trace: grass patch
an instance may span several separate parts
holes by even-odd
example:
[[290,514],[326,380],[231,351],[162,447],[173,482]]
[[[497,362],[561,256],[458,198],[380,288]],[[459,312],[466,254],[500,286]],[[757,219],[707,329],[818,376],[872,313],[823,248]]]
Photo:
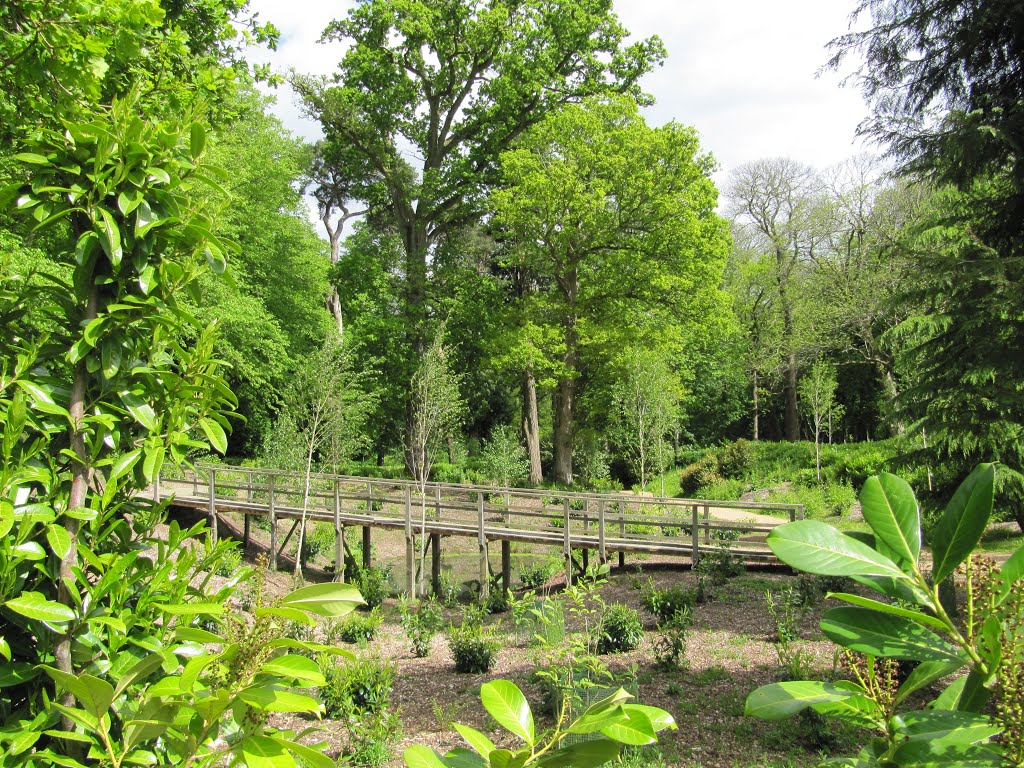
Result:
[[704,686],[730,679],[730,673],[722,666],[716,665],[696,673],[691,677],[691,682],[698,686]]
[[998,553],[1012,553],[1024,545],[1024,534],[1016,524],[989,528],[981,539],[980,548],[984,551]]

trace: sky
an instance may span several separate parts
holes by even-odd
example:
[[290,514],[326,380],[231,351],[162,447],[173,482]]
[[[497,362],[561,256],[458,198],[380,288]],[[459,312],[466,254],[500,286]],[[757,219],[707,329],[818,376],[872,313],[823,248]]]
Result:
[[[867,149],[855,139],[856,126],[867,114],[859,92],[854,86],[841,87],[842,73],[817,73],[830,56],[826,48],[828,41],[846,31],[855,0],[616,0],[615,11],[635,38],[660,35],[669,53],[666,62],[643,80],[644,89],[655,97],[656,103],[645,111],[649,122],[657,126],[672,119],[697,128],[704,149],[711,152],[720,164],[714,178],[722,187],[731,169],[743,163],[769,157],[786,156],[822,169]],[[283,33],[277,51],[254,52],[251,57],[283,72],[293,69],[309,74],[331,74],[345,51],[339,43],[318,44],[322,29],[334,18],[342,18],[353,3],[346,0],[251,0],[250,7],[262,21],[272,21]],[[277,88],[276,112],[287,128],[309,140],[320,136],[318,124],[303,118],[287,85]]]

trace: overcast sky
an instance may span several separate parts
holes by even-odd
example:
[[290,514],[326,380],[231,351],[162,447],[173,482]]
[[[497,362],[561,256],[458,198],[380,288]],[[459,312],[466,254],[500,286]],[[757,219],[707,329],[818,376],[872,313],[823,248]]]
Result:
[[[867,112],[856,88],[840,86],[841,76],[831,72],[816,76],[828,56],[827,42],[846,31],[854,0],[725,0],[698,2],[691,0],[616,0],[616,13],[636,38],[659,34],[669,51],[666,63],[643,80],[644,88],[657,99],[646,114],[654,125],[674,119],[698,129],[704,148],[713,153],[721,167],[715,178],[722,185],[729,170],[745,161],[785,155],[820,168],[838,163],[864,148],[855,142],[855,128]],[[272,21],[283,33],[277,52],[256,53],[251,58],[268,62],[277,70],[322,74],[333,72],[344,50],[339,44],[323,45],[316,42],[328,21],[344,16],[353,3],[343,0],[251,0],[251,7],[263,21]],[[277,113],[289,129],[311,140],[320,136],[317,124],[302,118],[287,87],[277,89]]]

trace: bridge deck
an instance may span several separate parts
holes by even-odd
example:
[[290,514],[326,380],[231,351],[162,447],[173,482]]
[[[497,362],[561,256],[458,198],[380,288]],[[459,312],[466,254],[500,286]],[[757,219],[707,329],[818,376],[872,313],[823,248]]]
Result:
[[[277,521],[302,519],[305,496],[306,520],[333,523],[336,533],[335,562],[339,566],[343,559],[342,530],[347,526],[363,527],[364,542],[368,542],[371,528],[402,530],[406,539],[406,585],[412,593],[416,566],[416,537],[429,536],[433,546],[433,574],[436,585],[440,567],[440,538],[448,535],[477,539],[481,553],[481,582],[487,590],[488,575],[487,542],[501,541],[503,585],[508,586],[511,541],[562,549],[570,579],[573,550],[594,551],[603,563],[610,553],[644,553],[673,556],[695,563],[703,553],[726,545],[731,553],[747,561],[776,562],[764,539],[774,526],[803,516],[802,505],[752,503],[654,497],[631,494],[601,494],[432,483],[422,486],[410,481],[318,474],[306,478],[306,473],[201,465],[179,478],[164,477],[154,488],[155,498],[172,500],[172,504],[207,512],[215,535],[218,513],[232,512],[244,515],[247,535],[250,516],[270,518],[270,556],[273,569],[278,556]],[[364,547],[364,564],[368,564],[369,547]]]

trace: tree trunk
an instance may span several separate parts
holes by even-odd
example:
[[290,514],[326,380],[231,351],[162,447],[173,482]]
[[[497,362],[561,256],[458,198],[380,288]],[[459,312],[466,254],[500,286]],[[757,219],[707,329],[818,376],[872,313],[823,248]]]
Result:
[[536,387],[536,381],[531,367],[527,367],[523,375],[521,386],[522,412],[522,433],[526,446],[529,459],[529,482],[534,485],[540,484],[543,480],[540,449],[539,422]]
[[575,389],[575,381],[571,378],[564,378],[558,382],[553,398],[553,432],[554,478],[559,483],[570,485],[573,480],[572,454],[573,450],[573,420]]
[[793,350],[787,354],[787,367],[784,386],[785,402],[784,427],[786,441],[798,441],[800,437],[800,426],[797,393],[797,367],[796,354]]
[[[407,211],[404,215],[398,214],[406,258],[406,280],[405,303],[406,334],[409,352],[417,362],[426,349],[426,304],[428,239],[424,222],[411,211]],[[406,415],[406,466],[411,475],[415,469],[411,452],[415,417],[413,400],[411,396],[407,398]]]
[[446,437],[446,442],[448,458],[450,464],[455,465],[456,463],[456,452],[455,441],[453,435],[449,433]]
[[754,369],[753,374],[753,441],[759,441],[759,421],[760,417],[759,406],[759,397],[758,386],[759,382],[757,369]]

